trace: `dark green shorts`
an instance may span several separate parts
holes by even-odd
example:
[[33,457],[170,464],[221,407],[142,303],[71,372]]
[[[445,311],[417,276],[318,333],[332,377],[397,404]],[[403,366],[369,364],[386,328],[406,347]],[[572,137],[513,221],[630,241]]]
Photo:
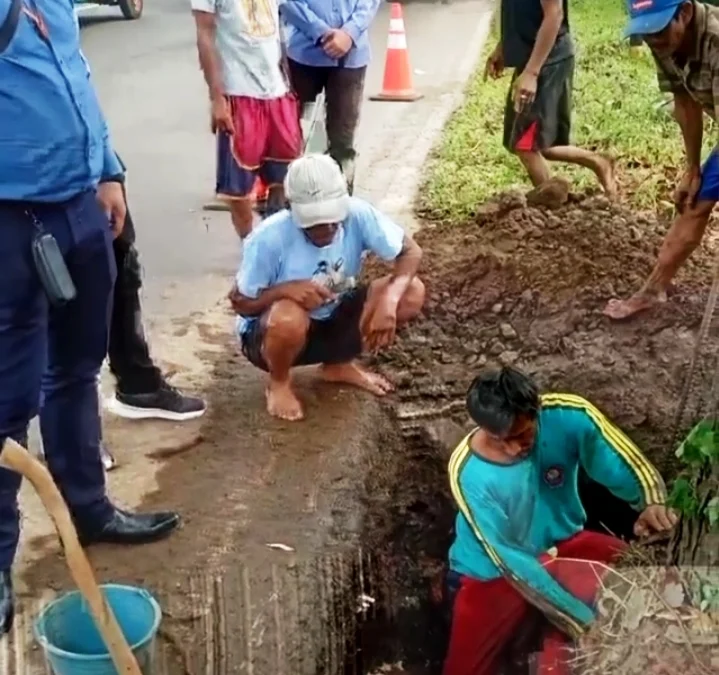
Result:
[[506,103],[504,125],[504,145],[510,152],[525,151],[540,151],[552,147],[569,145],[570,141],[573,81],[575,60],[573,56],[555,63],[546,65],[540,72],[535,100],[527,111],[517,116],[514,110],[513,94],[514,84],[521,71],[517,69],[513,77]]

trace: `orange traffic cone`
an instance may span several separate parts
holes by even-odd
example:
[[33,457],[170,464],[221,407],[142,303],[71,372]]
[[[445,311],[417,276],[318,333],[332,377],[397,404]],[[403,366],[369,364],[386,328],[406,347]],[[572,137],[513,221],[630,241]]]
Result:
[[423,95],[415,91],[412,82],[412,73],[409,58],[401,4],[394,2],[391,6],[391,13],[383,85],[382,91],[378,94],[370,97],[370,100],[381,101],[396,101],[406,102],[419,100]]

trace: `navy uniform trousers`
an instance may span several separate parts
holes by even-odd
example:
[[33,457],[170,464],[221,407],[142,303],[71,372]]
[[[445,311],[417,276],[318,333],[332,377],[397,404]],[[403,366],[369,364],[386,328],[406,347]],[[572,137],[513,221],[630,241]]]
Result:
[[[45,455],[48,466],[78,524],[103,522],[113,512],[105,494],[105,478],[100,456],[101,427],[97,386],[97,377],[107,351],[109,314],[116,271],[108,220],[91,189],[63,203],[43,204],[25,204],[0,201],[0,440],[9,437],[26,444],[29,421],[39,413]],[[45,229],[57,240],[77,290],[76,299],[61,308],[50,307],[33,262],[31,245],[37,231],[24,211],[30,208]],[[0,570],[10,569],[19,538],[19,517],[17,498],[22,476],[0,468]]]

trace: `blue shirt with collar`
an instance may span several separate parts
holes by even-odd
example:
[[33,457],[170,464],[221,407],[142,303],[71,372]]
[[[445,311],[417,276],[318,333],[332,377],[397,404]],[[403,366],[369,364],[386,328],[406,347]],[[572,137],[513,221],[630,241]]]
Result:
[[[21,13],[16,32],[8,46],[0,55],[0,196],[0,200],[19,200],[51,203],[64,201],[88,189],[94,188],[102,179],[122,175],[123,167],[113,151],[106,122],[90,79],[87,64],[80,50],[79,28],[71,0],[26,0],[25,9],[43,17],[47,39],[42,36],[35,23],[25,11]],[[11,0],[0,0],[0,24],[9,13]]]
[[[382,0],[281,0],[280,13],[286,27],[287,55],[294,61],[308,66],[358,68],[367,66],[370,62],[371,52],[368,30],[377,12]],[[341,59],[333,59],[325,53],[319,42],[323,35],[332,29],[342,29],[352,37],[353,45],[349,52]]]

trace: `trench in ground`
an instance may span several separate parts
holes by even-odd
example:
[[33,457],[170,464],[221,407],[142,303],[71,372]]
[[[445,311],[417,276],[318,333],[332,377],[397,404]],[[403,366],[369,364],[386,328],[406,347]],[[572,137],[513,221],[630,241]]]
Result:
[[[440,673],[449,635],[450,611],[447,601],[436,598],[435,590],[442,588],[448,549],[451,543],[456,512],[447,480],[447,464],[452,448],[439,440],[431,425],[398,430],[392,444],[388,446],[386,437],[376,451],[377,456],[369,461],[370,468],[366,485],[367,502],[362,532],[363,549],[371,552],[364,555],[363,583],[353,585],[373,599],[368,611],[360,613],[355,633],[350,639],[344,675],[434,675]],[[587,513],[589,529],[630,539],[636,515],[629,506],[615,497],[604,487],[582,475],[580,494]],[[520,666],[517,675],[527,671]]]

